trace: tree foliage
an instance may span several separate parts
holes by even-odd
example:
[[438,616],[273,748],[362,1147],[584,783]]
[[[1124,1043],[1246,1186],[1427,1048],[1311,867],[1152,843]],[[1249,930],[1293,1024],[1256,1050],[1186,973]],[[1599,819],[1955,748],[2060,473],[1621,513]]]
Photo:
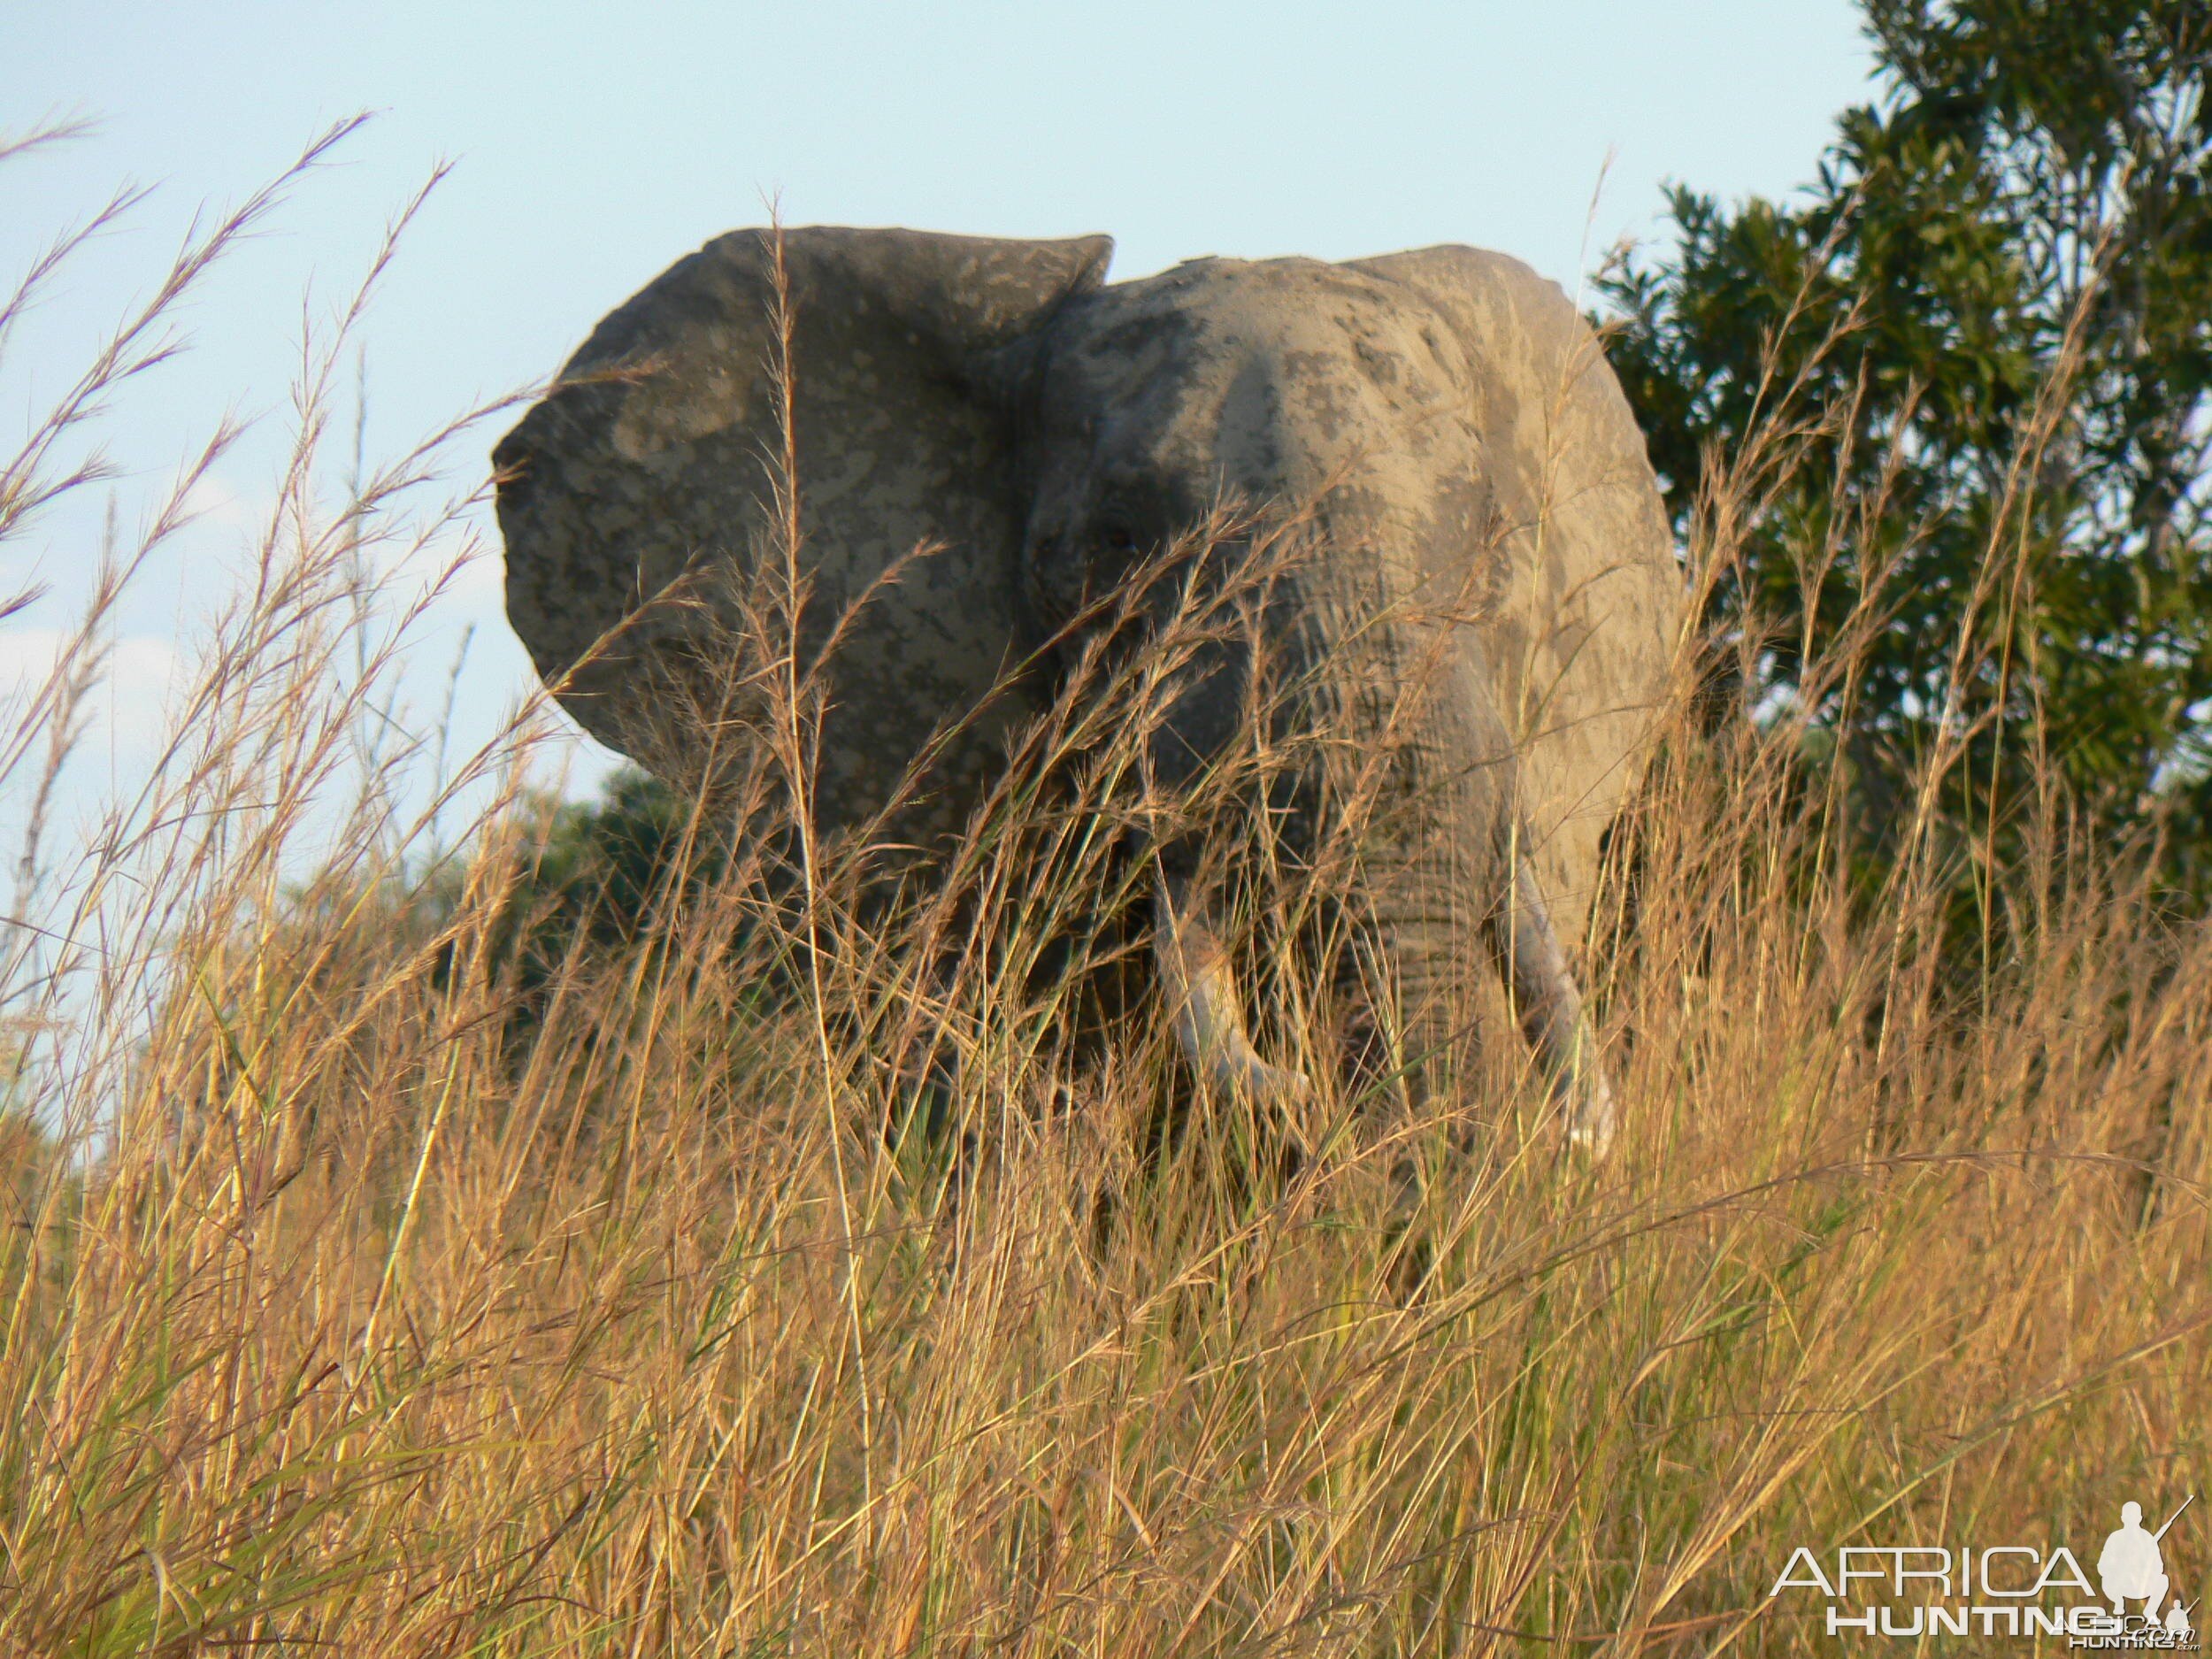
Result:
[[1847,767],[1851,795],[1877,850],[1937,818],[1984,866],[2017,854],[2028,828],[2071,821],[2114,838],[2155,830],[2175,871],[2201,887],[2212,859],[2212,580],[2207,476],[2212,431],[2212,4],[2187,0],[1863,0],[1883,83],[1878,101],[1847,111],[1812,182],[1790,201],[1724,204],[1686,188],[1671,191],[1674,245],[1616,264],[1602,282],[1621,330],[1610,355],[1643,421],[1680,526],[1706,513],[1704,541],[1730,553],[1707,577],[1724,707],[1793,712]]
[[534,806],[538,819],[516,875],[505,893],[493,941],[491,966],[513,977],[524,1016],[534,1018],[541,995],[577,952],[601,961],[647,937],[651,918],[669,904],[695,896],[716,880],[726,864],[726,847],[705,833],[694,805],[663,782],[626,766],[611,775],[593,802],[541,800]]

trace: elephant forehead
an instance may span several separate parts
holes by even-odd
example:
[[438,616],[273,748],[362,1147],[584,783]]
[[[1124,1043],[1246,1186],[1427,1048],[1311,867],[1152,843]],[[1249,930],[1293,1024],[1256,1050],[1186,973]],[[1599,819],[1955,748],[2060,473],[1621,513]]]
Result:
[[1104,411],[1107,440],[1164,464],[1203,462],[1251,485],[1311,487],[1327,472],[1425,450],[1463,407],[1467,365],[1453,333],[1418,296],[1358,273],[1306,260],[1243,262],[1208,260],[1106,290],[1081,308],[1059,358],[1065,373],[1061,399]]

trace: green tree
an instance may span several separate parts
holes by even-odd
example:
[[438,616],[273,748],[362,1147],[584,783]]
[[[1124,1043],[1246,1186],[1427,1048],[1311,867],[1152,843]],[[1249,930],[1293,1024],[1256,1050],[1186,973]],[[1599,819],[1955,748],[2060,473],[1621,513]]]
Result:
[[1847,770],[1867,847],[1878,856],[1920,830],[2005,864],[2032,824],[2074,821],[2110,838],[2161,827],[2172,872],[2202,888],[2212,860],[2212,581],[2207,478],[2212,432],[2212,3],[2197,0],[1863,0],[1883,85],[1878,101],[1847,111],[1812,182],[1793,200],[1724,205],[1686,188],[1671,191],[1672,247],[1617,264],[1602,281],[1621,330],[1612,356],[1647,430],[1679,524],[1718,504],[1711,461],[1737,457],[1735,557],[1709,574],[1718,703],[1748,710],[1791,705]]
[[531,856],[509,900],[493,955],[511,965],[526,994],[534,994],[557,971],[582,936],[593,954],[603,957],[640,941],[657,910],[686,895],[695,895],[718,879],[726,863],[726,849],[703,833],[690,803],[666,785],[636,769],[624,768],[609,779],[594,802],[545,802],[546,820],[534,840]]

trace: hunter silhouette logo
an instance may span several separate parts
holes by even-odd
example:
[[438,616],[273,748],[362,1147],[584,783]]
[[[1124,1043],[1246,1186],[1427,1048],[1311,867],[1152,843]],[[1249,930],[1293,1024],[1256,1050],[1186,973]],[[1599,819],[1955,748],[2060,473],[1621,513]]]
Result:
[[[2182,1511],[2177,1509],[2154,1534],[2141,1528],[2141,1505],[2131,1501],[2123,1506],[2121,1528],[2108,1535],[2097,1563],[2100,1578],[2115,1616],[2124,1616],[2126,1601],[2141,1599],[2144,1620],[2154,1622],[2171,1584],[2163,1566],[2161,1541]],[[2182,1510],[2193,1502],[2193,1494],[2183,1504]],[[2174,1610],[2186,1616],[2177,1603]]]
[[2154,1532],[2145,1527],[2141,1504],[2127,1501],[2095,1560],[2095,1585],[2073,1551],[2062,1543],[2048,1549],[2016,1543],[1978,1546],[1847,1546],[1836,1550],[1832,1567],[1806,1547],[1795,1550],[1769,1594],[1777,1601],[1791,1591],[1816,1590],[1825,1600],[1825,1634],[1914,1640],[1940,1635],[2026,1638],[2064,1637],[2067,1649],[2196,1651],[2200,1646],[2188,1605],[2175,1592],[2176,1568],[2164,1552],[2168,1534],[2196,1499],[2191,1493]]

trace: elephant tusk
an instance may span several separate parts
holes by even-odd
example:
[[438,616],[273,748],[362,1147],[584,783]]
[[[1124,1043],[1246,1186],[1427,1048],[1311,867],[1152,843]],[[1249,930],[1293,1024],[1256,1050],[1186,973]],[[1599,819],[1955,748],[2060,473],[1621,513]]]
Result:
[[1617,1128],[1617,1113],[1608,1078],[1601,1065],[1594,1061],[1579,1068],[1580,1074],[1571,1086],[1574,1100],[1568,1117],[1567,1136],[1570,1148],[1595,1160],[1605,1158],[1612,1145]]
[[1179,913],[1164,878],[1155,887],[1155,952],[1173,1018],[1179,1044],[1195,1073],[1217,1084],[1244,1090],[1259,1102],[1299,1101],[1311,1094],[1310,1082],[1302,1072],[1267,1064],[1250,1045],[1225,945],[1202,920]]
[[1571,1149],[1596,1159],[1606,1156],[1617,1134],[1617,1111],[1595,1034],[1592,1030],[1578,987],[1556,937],[1533,864],[1525,858],[1515,858],[1506,942],[1512,987],[1535,1049],[1551,1075],[1552,1090],[1564,1108],[1567,1141]]

